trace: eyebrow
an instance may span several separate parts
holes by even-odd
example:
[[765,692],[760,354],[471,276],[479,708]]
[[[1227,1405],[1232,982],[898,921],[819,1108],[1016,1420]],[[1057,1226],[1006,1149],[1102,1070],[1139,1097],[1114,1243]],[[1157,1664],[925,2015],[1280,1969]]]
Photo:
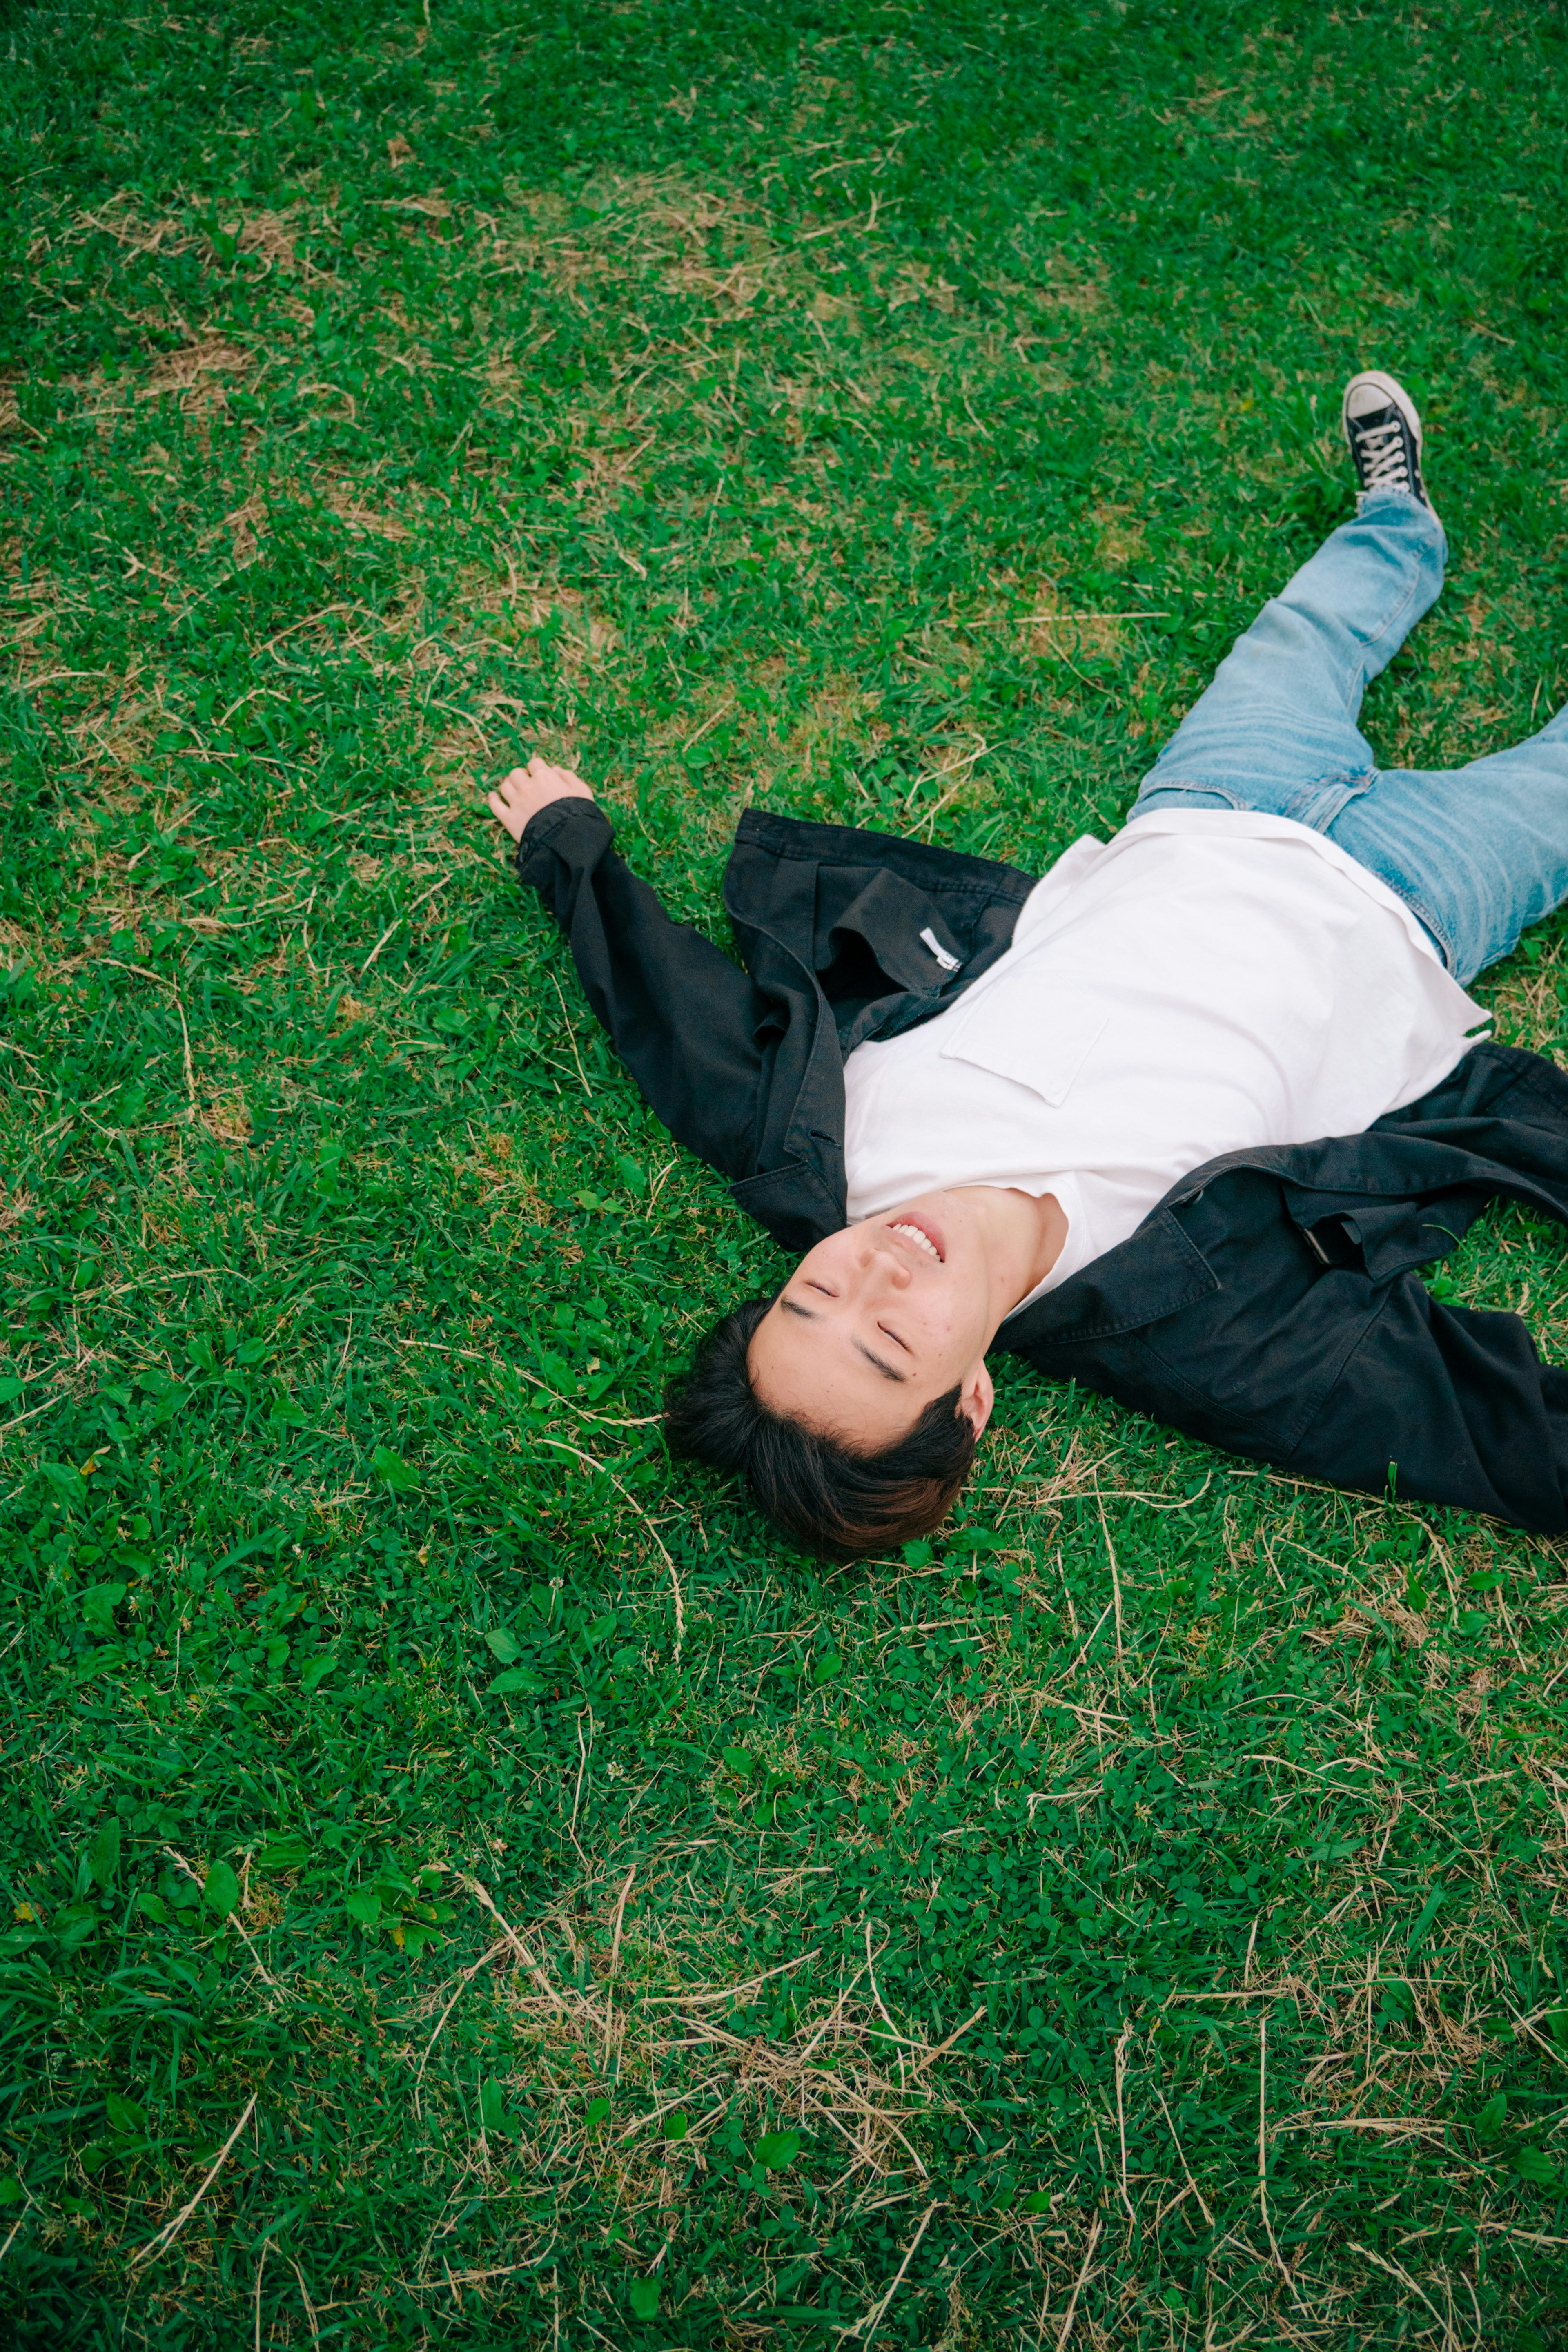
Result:
[[[852,1344],[886,1380],[902,1383],[909,1377],[879,1357],[856,1336]],[[787,1296],[780,1295],[779,1302],[780,1308],[803,1319],[813,1320],[821,1319],[817,1311],[807,1308]]]

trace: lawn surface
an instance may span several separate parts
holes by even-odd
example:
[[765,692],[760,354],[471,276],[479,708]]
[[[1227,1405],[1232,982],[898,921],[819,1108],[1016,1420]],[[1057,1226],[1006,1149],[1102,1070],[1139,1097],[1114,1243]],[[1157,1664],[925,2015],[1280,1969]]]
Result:
[[[483,784],[534,747],[601,783],[634,864],[715,936],[725,843],[745,803],[896,830],[1039,868],[1086,827],[1106,831],[1234,632],[1349,503],[1336,396],[1353,365],[1397,367],[1427,411],[1431,478],[1456,552],[1447,596],[1369,705],[1381,757],[1437,765],[1516,739],[1568,694],[1567,37],[1552,5],[846,5],[846,0],[327,0],[136,16],[85,0],[0,24],[7,801],[0,843],[0,1664],[4,1683],[0,2341],[19,2346],[721,2347],[1560,2347],[1568,2342],[1567,1552],[1469,1518],[1336,1496],[1230,1462],[1001,1361],[996,1433],[958,1519],[935,1546],[841,1573],[791,1554],[718,1482],[671,1470],[654,1423],[662,1381],[716,1310],[784,1262],[656,1128],[597,1034],[556,937],[508,877]],[[1563,1235],[1512,1213],[1481,1227],[1440,1279],[1568,1344]],[[1482,985],[1507,1037],[1568,1051],[1568,926],[1550,925]]]

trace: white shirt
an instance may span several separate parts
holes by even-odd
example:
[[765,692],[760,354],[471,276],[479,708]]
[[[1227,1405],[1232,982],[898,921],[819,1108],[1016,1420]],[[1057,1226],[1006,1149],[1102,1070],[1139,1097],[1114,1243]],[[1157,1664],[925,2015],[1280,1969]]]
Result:
[[1252,813],[1182,809],[1136,819],[1107,844],[1085,835],[1066,851],[1026,899],[1010,948],[953,1006],[901,1037],[860,1045],[845,1063],[848,1215],[852,1223],[932,1190],[982,1183],[1055,1195],[1068,1220],[1068,1237],[1054,1267],[1020,1309],[1128,1236],[1182,1175],[1226,1150],[1359,1133],[1383,1114],[1416,1099],[1452,1070],[1488,1016],[1445,971],[1427,933],[1393,892],[1324,836],[1290,820]]

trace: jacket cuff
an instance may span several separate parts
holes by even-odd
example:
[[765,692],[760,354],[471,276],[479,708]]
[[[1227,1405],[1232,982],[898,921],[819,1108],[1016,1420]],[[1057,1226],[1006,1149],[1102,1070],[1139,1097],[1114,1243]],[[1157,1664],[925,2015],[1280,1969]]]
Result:
[[549,803],[531,818],[517,845],[515,861],[519,880],[537,888],[548,887],[557,860],[573,867],[593,864],[613,836],[609,818],[599,803],[573,796]]

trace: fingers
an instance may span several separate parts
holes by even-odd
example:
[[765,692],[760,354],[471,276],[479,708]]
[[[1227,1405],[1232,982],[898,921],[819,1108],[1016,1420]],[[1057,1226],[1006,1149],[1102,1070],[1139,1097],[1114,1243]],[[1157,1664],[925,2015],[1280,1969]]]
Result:
[[586,793],[590,790],[573,772],[552,764],[535,755],[529,761],[526,773],[530,780],[559,793],[562,791]]
[[536,755],[530,759],[526,767],[511,770],[497,789],[508,798],[531,797],[536,805],[544,805],[549,796],[572,793],[586,793],[591,790],[573,772],[553,765]]
[[487,806],[514,841],[519,841],[534,808],[528,792],[529,780],[524,770],[513,770],[487,796]]
[[570,797],[594,798],[591,788],[571,771],[558,767],[535,755],[526,767],[512,769],[486,796],[486,804],[514,840],[519,840],[533,816],[555,800]]

